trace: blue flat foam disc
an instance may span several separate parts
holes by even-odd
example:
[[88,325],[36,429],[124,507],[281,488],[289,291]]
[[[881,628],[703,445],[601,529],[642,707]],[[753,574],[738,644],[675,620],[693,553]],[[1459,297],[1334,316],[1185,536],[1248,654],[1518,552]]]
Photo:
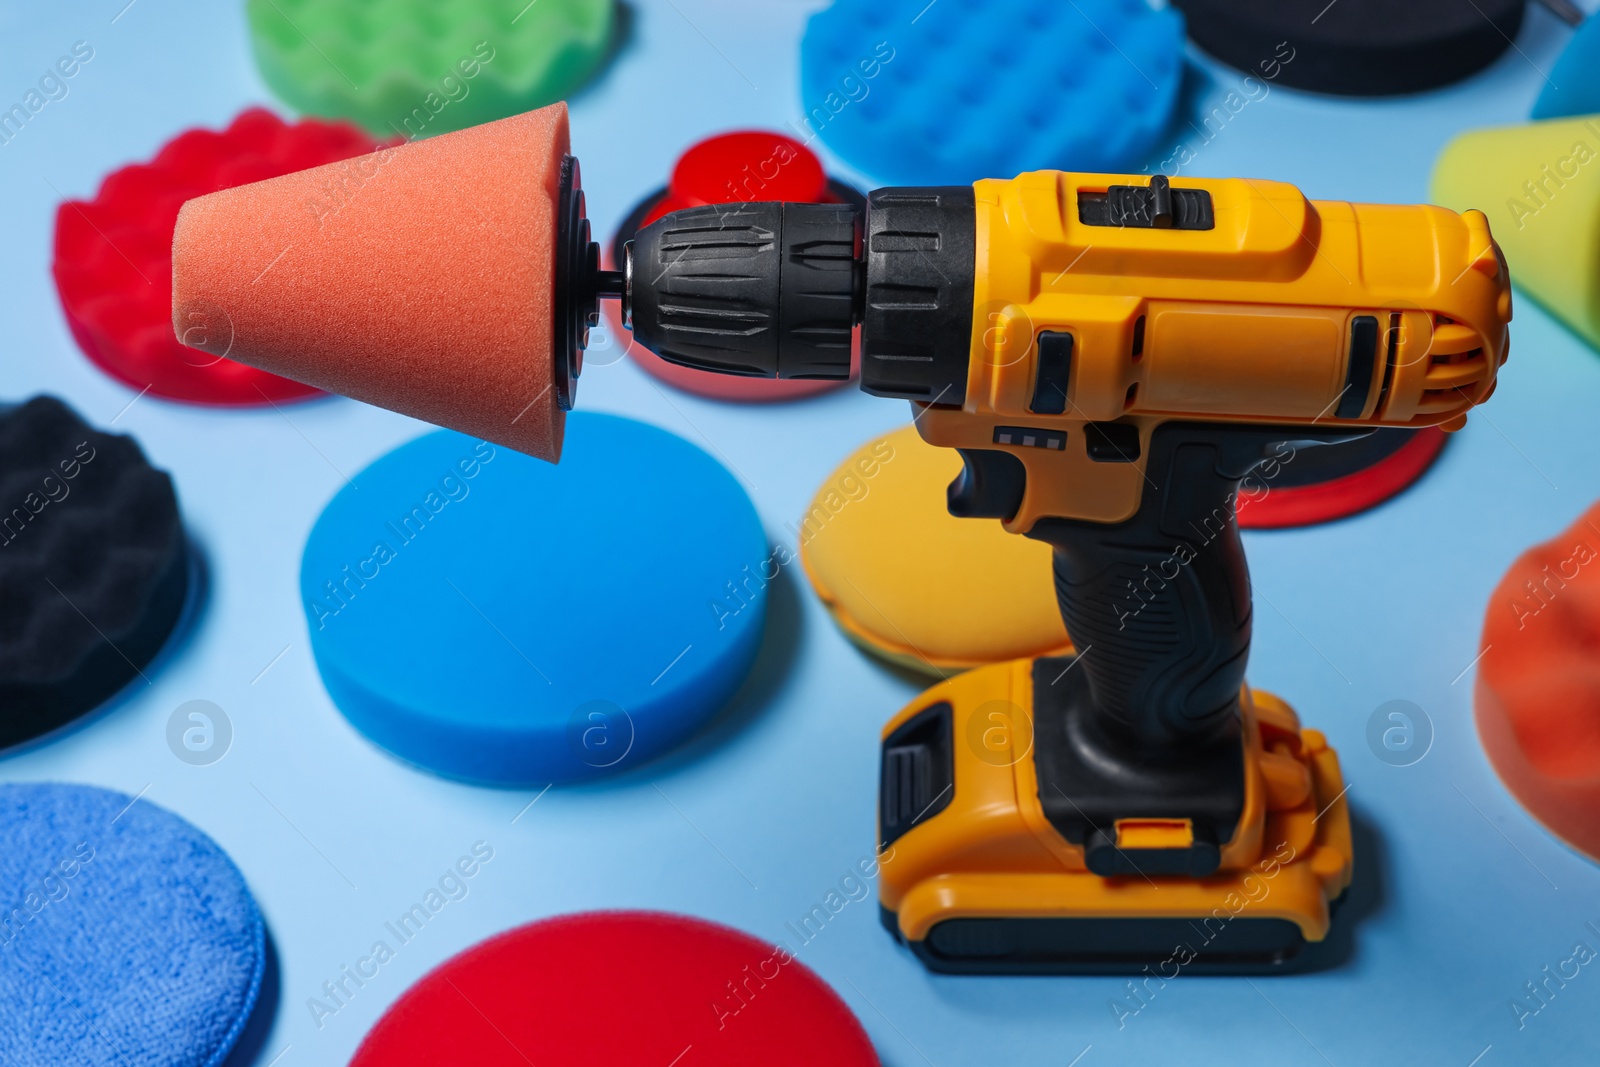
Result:
[[302,561],[301,586],[315,658],[330,696],[354,726],[377,745],[411,763],[444,776],[488,784],[537,785],[588,778],[633,767],[685,739],[727,703],[754,664],[764,622],[766,539],[753,505],[730,473],[702,450],[663,430],[617,416],[576,412],[568,417],[562,463],[556,466],[449,431],[434,432],[396,449],[367,468],[327,506],[310,535]]
[[222,1063],[238,1040],[259,997],[266,960],[265,924],[240,873],[220,848],[192,825],[152,803],[95,787],[56,783],[0,784],[0,993],[0,1063],[72,1064],[76,1067],[213,1067]]
[[1184,18],[1170,7],[1153,8],[1144,0],[942,0],[839,0],[811,17],[801,45],[801,80],[804,141],[818,135],[840,156],[876,180],[893,184],[967,184],[982,178],[1009,178],[1027,170],[1127,171],[1144,163],[1171,119],[1181,84]]

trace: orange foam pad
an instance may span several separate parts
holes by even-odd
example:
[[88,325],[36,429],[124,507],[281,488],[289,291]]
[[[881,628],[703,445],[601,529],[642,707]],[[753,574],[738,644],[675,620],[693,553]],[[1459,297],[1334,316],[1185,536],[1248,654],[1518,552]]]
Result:
[[173,243],[173,322],[178,338],[186,344],[328,390],[443,425],[553,462],[559,458],[564,421],[553,387],[553,287],[560,163],[570,149],[567,107],[560,103],[526,114],[190,200],[181,208]]
[[1494,592],[1486,616],[1474,701],[1478,730],[1487,755],[1506,787],[1541,823],[1572,846],[1600,860],[1600,507],[1598,503],[1562,534],[1525,552],[1512,566]]

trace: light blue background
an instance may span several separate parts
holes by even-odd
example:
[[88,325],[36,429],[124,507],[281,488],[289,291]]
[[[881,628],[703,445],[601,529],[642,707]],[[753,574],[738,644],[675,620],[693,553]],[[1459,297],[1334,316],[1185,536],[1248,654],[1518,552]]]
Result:
[[[878,727],[918,688],[854,652],[792,572],[775,592],[772,641],[760,679],[717,728],[676,754],[609,784],[535,794],[468,787],[421,775],[367,745],[329,704],[313,668],[295,585],[301,545],[320,508],[355,470],[426,428],[402,417],[339,399],[259,411],[215,411],[141,398],[101,375],[73,346],[47,271],[57,194],[87,198],[111,169],[147,158],[184,127],[225,125],[242,107],[271,99],[254,71],[239,3],[101,0],[0,7],[0,99],[9,104],[77,39],[91,42],[96,57],[0,154],[0,392],[13,399],[47,390],[66,397],[91,421],[137,434],[154,461],[173,472],[190,527],[211,564],[211,594],[186,643],[93,723],[0,763],[5,779],[75,779],[139,793],[195,822],[230,851],[259,897],[282,959],[282,1004],[261,1063],[341,1063],[386,1006],[428,968],[481,938],[531,918],[586,907],[657,907],[707,916],[775,940],[872,847]],[[1519,1032],[1507,1002],[1581,938],[1600,949],[1600,871],[1535,825],[1494,779],[1471,724],[1471,663],[1487,599],[1503,570],[1525,546],[1556,534],[1600,494],[1594,442],[1600,357],[1519,297],[1512,355],[1497,394],[1414,491],[1375,512],[1321,529],[1245,535],[1259,600],[1251,680],[1284,695],[1340,749],[1366,847],[1358,862],[1379,888],[1356,902],[1355,951],[1343,968],[1311,976],[1264,980],[1179,978],[1119,1031],[1108,1005],[1121,980],[933,977],[880,931],[872,902],[852,904],[800,953],[861,1017],[886,1064],[1093,1064],[1165,1060],[1298,1064],[1590,1062],[1600,1044],[1600,972],[1589,966]],[[798,0],[637,0],[634,38],[605,77],[573,103],[574,140],[600,235],[663,176],[681,148],[716,129],[777,125],[800,116],[796,42],[812,4]],[[1411,99],[1349,103],[1278,90],[1244,109],[1196,158],[1190,173],[1288,179],[1313,197],[1406,202],[1424,200],[1430,161],[1458,129],[1522,119],[1569,31],[1535,9],[1514,50],[1472,83]],[[834,464],[864,439],[905,421],[904,406],[848,392],[786,408],[733,408],[671,392],[596,351],[580,386],[581,406],[648,419],[727,458],[777,541]],[[472,885],[319,1031],[305,1004],[478,839],[496,851]],[[1385,766],[1365,745],[1367,716],[1391,698],[1420,704],[1437,730],[1431,753],[1411,768]],[[192,698],[218,702],[234,722],[232,751],[209,768],[184,765],[166,747],[167,716]],[[1214,102],[1240,76],[1202,60],[1201,96]],[[627,1003],[608,1008],[626,1026]]]

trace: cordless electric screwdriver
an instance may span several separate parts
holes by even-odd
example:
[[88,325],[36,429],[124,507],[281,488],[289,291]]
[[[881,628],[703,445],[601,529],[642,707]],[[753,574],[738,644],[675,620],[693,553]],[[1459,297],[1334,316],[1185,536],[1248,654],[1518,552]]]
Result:
[[1273,969],[1328,932],[1330,906],[1350,881],[1353,848],[1336,755],[1279,700],[1244,687],[1253,602],[1233,506],[1241,479],[1299,446],[1354,439],[1380,427],[1463,426],[1468,409],[1489,397],[1508,348],[1509,275],[1481,212],[1310,201],[1286,183],[1039,172],[962,187],[881,189],[853,206],[757,203],[678,210],[638,232],[624,267],[624,316],[638,341],[672,362],[721,373],[806,378],[847,378],[853,329],[859,325],[861,386],[871,394],[909,399],[922,437],[960,450],[965,468],[947,494],[953,515],[989,518],[1054,546],[1054,585],[1076,656],[983,668],[932,688],[885,729],[879,820],[884,921],[933,968],[962,971],[1082,971],[1172,964],[1197,969]]
[[1349,440],[1383,427],[1459,426],[1492,391],[1508,345],[1509,275],[1481,212],[1312,201],[1285,183],[1039,172],[962,187],[881,189],[858,206],[757,203],[680,209],[639,230],[618,270],[601,270],[560,105],[365,157],[213,194],[185,204],[174,235],[174,328],[182,342],[555,460],[598,300],[618,297],[636,339],[669,361],[724,374],[846,379],[858,331],[862,388],[911,401],[919,433],[965,458],[948,506],[1053,545],[1055,588],[1076,655],[975,669],[926,691],[885,727],[878,822],[885,924],[933,968],[975,971],[1273,969],[1325,935],[1354,858],[1338,757],[1277,698],[1245,687],[1253,600],[1233,508],[1241,478],[1305,445]]

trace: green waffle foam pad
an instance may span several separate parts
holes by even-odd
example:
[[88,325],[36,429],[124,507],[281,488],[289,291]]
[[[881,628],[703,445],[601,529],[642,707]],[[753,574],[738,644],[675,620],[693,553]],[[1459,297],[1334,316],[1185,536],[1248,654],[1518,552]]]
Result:
[[616,28],[617,0],[454,0],[446,5],[427,0],[246,0],[255,55],[264,79],[281,99],[303,113],[351,120],[378,136],[426,137],[502,118],[564,99],[592,77],[608,56]]

